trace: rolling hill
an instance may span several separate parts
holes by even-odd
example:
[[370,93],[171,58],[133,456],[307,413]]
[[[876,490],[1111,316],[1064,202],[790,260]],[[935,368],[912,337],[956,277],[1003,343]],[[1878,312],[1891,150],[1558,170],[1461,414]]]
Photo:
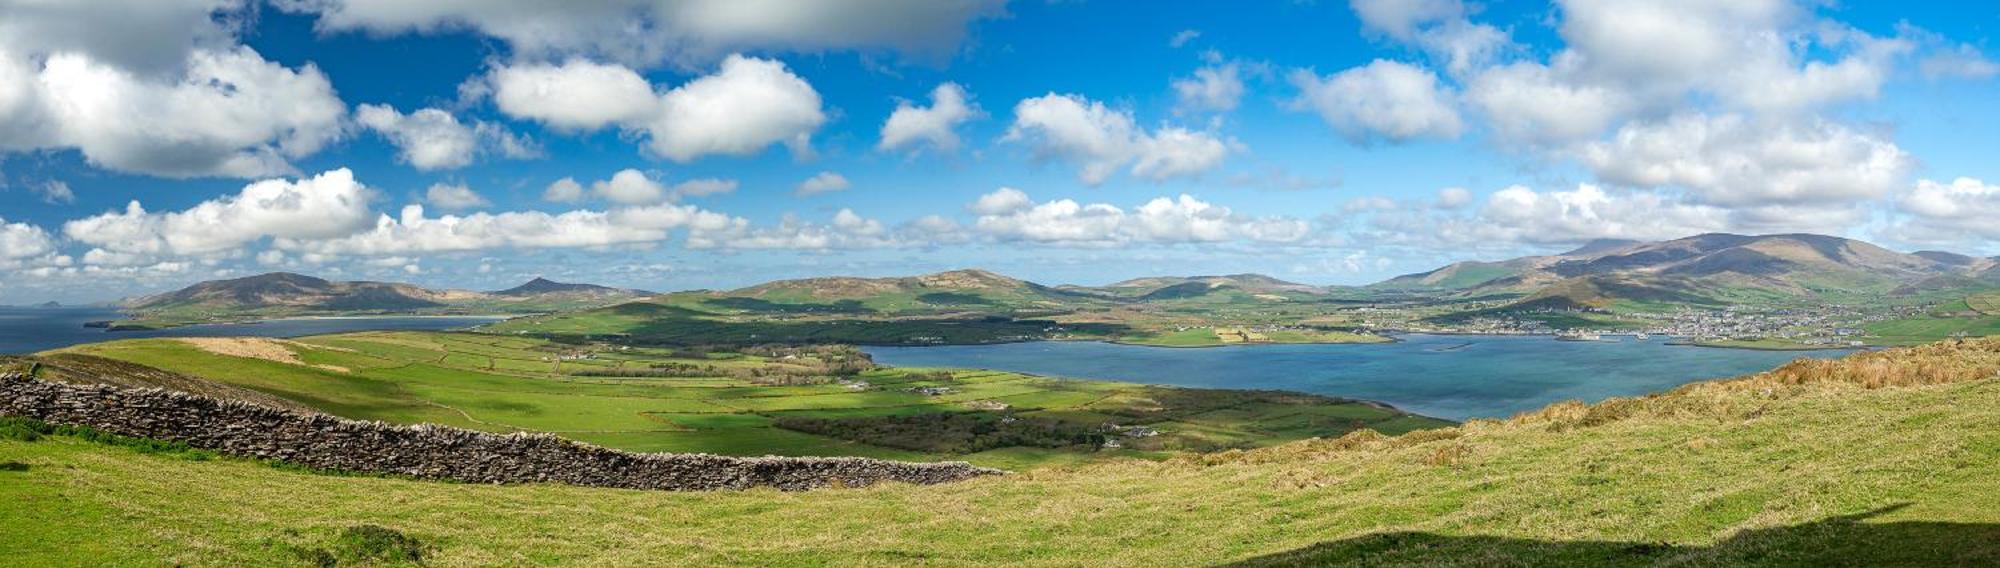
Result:
[[516,313],[585,308],[644,297],[647,292],[583,284],[559,283],[539,278],[507,290],[488,292],[450,289],[438,290],[402,283],[362,281],[334,281],[292,273],[278,272],[233,279],[201,282],[179,290],[125,300],[119,304],[121,310],[134,316],[134,321],[123,325],[147,326],[170,325],[234,319],[329,314]]
[[1389,437],[1366,431],[1254,450],[1188,456],[1159,462],[1122,460],[930,486],[896,485],[792,493],[764,490],[700,493],[619,490],[540,484],[494,486],[327,474],[27,423],[0,424],[0,521],[0,547],[13,559],[49,565],[282,565],[322,563],[457,565],[1010,565],[1014,566],[1309,565],[1402,566],[1988,566],[2000,564],[2000,350],[2000,338],[1856,354],[1838,361],[1804,361],[1742,379],[1693,384],[1670,392],[1591,405],[1565,403],[1513,418]]
[[1995,260],[1934,251],[1899,253],[1859,240],[1812,234],[1747,235],[1706,234],[1660,242],[1600,241],[1557,255],[1526,257],[1494,262],[1460,262],[1429,272],[1400,276],[1373,286],[1384,289],[1425,289],[1467,296],[1513,295],[1532,305],[1605,307],[1619,301],[1719,305],[1762,303],[1858,302],[1891,295],[1998,285]]

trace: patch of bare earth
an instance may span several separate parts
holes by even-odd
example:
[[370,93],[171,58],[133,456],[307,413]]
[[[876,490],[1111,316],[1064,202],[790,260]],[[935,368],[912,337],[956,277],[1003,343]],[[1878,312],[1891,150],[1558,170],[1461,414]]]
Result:
[[[266,338],[179,338],[179,340],[211,353],[221,355],[257,359],[302,366],[308,365],[298,355],[294,348],[309,349],[314,347],[290,341]],[[350,369],[338,366],[321,364],[311,366],[327,370],[345,373]]]

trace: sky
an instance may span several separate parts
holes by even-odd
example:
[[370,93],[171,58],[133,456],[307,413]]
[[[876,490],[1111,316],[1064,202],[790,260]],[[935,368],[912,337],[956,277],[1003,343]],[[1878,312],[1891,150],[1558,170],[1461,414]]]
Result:
[[536,276],[657,290],[736,287],[779,278],[830,275],[886,276],[978,267],[1046,283],[1101,284],[1138,276],[1255,272],[1314,284],[1363,284],[1456,261],[1552,253],[1600,238],[1662,240],[1710,232],[1812,232],[1864,239],[1895,249],[2000,255],[2000,64],[1991,43],[2000,3],[1801,0],[1308,1],[706,0],[0,0],[0,303],[97,301],[267,271],[500,290]]

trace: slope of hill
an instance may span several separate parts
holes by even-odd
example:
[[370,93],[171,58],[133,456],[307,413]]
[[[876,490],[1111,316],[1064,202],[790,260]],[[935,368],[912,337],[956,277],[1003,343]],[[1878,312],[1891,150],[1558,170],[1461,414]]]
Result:
[[511,289],[492,293],[461,290],[436,290],[405,283],[358,281],[333,281],[292,273],[278,272],[234,279],[202,282],[175,291],[125,300],[119,308],[135,317],[117,325],[127,327],[153,327],[217,321],[307,315],[455,313],[517,313],[586,308],[646,296],[646,292],[583,284],[558,283],[539,278]]
[[541,277],[536,277],[530,281],[509,289],[491,292],[492,296],[511,297],[536,297],[569,296],[609,298],[633,297],[651,295],[649,291],[615,288],[591,284],[555,282]]
[[891,486],[806,492],[661,493],[544,485],[488,486],[322,475],[224,458],[192,459],[171,449],[143,451],[58,435],[0,435],[0,549],[36,564],[264,565],[411,551],[427,564],[758,565],[881,564],[1074,566],[1247,565],[1741,565],[1962,566],[2000,563],[2000,338],[1860,354],[1832,362],[1805,361],[1747,379],[1691,385],[1666,394],[1594,405],[1564,404],[1512,419],[1388,438],[1366,433],[1164,462],[1120,462],[1021,474],[941,486]]
[[1748,235],[1708,234],[1646,244],[1627,241],[1596,242],[1560,255],[1520,258],[1496,262],[1461,262],[1429,272],[1402,276],[1374,285],[1380,288],[1452,290],[1465,296],[1516,295],[1535,305],[1607,306],[1620,301],[1647,303],[1688,303],[1713,305],[1769,303],[1868,302],[1894,294],[1911,294],[1984,285],[1979,279],[1994,268],[1992,260],[1940,252],[1900,253],[1858,240],[1811,234]]

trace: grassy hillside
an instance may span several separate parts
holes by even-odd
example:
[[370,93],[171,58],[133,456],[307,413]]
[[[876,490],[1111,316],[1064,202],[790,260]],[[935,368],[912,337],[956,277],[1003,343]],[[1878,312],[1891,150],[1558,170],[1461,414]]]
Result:
[[[1394,432],[1449,424],[1371,405],[1309,395],[1155,387],[1113,382],[1062,380],[983,370],[875,369],[851,349],[830,347],[749,349],[741,352],[561,344],[530,338],[435,332],[368,332],[284,340],[258,339],[129,340],[74,347],[48,359],[95,356],[158,368],[268,394],[344,417],[402,423],[430,422],[491,431],[544,431],[619,449],[743,455],[849,455],[913,460],[962,459],[1004,468],[1126,457],[1164,457],[1171,452],[1264,446],[1316,436],[1339,435],[1363,426]],[[1160,434],[1138,438],[1104,428],[1105,423],[1153,427]],[[1118,440],[1120,449],[1101,449],[1106,440]]]
[[1560,405],[1515,419],[1387,438],[1366,434],[1164,462],[1127,461],[1048,470],[941,486],[885,486],[854,490],[681,494],[542,486],[476,486],[304,473],[251,462],[96,444],[63,435],[0,443],[0,555],[50,564],[300,564],[307,560],[415,553],[431,566],[515,564],[670,565],[978,564],[1128,566],[1315,563],[1357,565],[1995,565],[2000,553],[2000,338],[1794,364],[1747,380],[1691,385],[1665,395],[1586,406]]

